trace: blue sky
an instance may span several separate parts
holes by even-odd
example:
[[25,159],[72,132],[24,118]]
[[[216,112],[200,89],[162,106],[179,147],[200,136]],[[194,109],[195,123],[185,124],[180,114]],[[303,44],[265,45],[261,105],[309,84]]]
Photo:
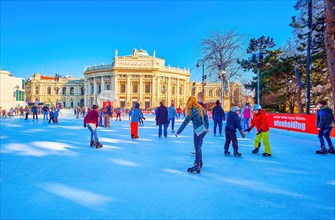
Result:
[[238,33],[246,35],[245,42],[246,48],[250,38],[257,38],[263,35],[273,37],[278,47],[283,45],[291,35],[291,29],[289,25],[291,18],[296,12],[293,7],[295,0],[265,1],[240,1],[235,1],[1,1],[1,68],[10,71],[14,76],[28,78],[36,72],[52,76],[56,73],[63,75],[69,75],[81,78],[84,67],[112,63],[115,49],[119,51],[119,56],[130,54],[133,48],[146,49],[151,56],[155,49],[157,57],[164,57],[167,65],[190,68],[193,79],[200,80],[200,69],[195,68],[196,61],[201,57],[200,42],[211,34],[214,30],[222,31],[234,29]]

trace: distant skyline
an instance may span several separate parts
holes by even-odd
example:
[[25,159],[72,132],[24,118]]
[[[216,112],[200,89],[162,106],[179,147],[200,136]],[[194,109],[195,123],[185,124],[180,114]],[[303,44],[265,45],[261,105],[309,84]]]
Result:
[[200,81],[201,70],[195,67],[197,60],[202,57],[199,45],[203,39],[208,38],[213,31],[227,31],[233,29],[238,33],[245,35],[245,50],[251,38],[257,38],[263,35],[273,37],[277,47],[283,46],[287,39],[291,37],[292,29],[289,25],[292,16],[297,14],[293,7],[297,0],[259,1],[241,1],[236,1],[1,1],[1,68],[10,72],[17,77],[28,78],[37,72],[43,75],[53,76],[57,74],[81,77],[85,66],[91,66],[105,64],[111,64],[117,48],[119,56],[130,55],[133,48],[146,49],[151,56],[155,49],[157,57],[163,57],[169,66],[184,68],[190,68],[192,80]]

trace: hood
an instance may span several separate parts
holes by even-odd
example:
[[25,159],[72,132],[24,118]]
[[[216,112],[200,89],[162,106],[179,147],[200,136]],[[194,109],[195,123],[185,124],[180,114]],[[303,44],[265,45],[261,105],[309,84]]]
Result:
[[235,112],[231,111],[229,111],[228,114],[228,116],[232,116],[230,117],[234,116],[238,116]]
[[326,112],[330,114],[331,112],[332,114],[332,109],[327,106],[324,107],[319,110],[324,110]]

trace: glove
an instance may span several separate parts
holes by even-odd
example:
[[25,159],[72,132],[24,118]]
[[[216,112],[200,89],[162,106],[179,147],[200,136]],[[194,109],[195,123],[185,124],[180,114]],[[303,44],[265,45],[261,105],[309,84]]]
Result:
[[245,139],[245,133],[241,130],[239,131],[243,139],[244,137]]
[[144,118],[143,116],[143,120],[147,120]]
[[86,128],[86,124],[84,124],[85,129]]
[[261,129],[255,134],[258,135],[262,133],[262,129]]
[[245,132],[250,132],[252,130],[249,128],[245,130],[247,131]]

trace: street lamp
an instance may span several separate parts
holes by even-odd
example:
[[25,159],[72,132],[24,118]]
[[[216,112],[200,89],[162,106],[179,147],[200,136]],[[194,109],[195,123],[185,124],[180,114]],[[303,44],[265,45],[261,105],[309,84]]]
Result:
[[204,61],[203,59],[199,59],[197,62],[196,67],[198,68],[200,67],[199,63],[202,63],[202,92],[204,92],[205,81],[207,76],[204,74]]
[[226,68],[224,67],[219,66],[220,74],[219,72],[219,77],[221,80],[221,100],[223,110],[224,108],[224,91],[228,90],[227,89],[226,84],[227,84],[227,80],[225,76],[226,76]]
[[255,54],[254,52],[252,55],[252,59],[251,57],[252,62],[257,63],[257,104],[260,104],[260,70],[263,64],[262,65],[261,61],[263,58],[264,54],[263,47],[264,43],[261,39],[258,43],[259,53]]

